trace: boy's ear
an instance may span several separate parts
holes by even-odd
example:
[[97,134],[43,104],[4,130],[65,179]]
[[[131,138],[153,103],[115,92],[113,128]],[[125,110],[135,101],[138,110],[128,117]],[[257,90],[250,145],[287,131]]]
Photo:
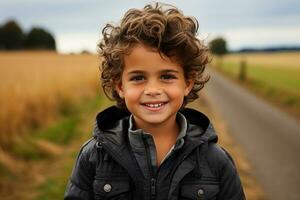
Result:
[[189,96],[188,95],[192,89],[194,85],[194,81],[195,80],[191,79],[186,81],[186,85],[184,93],[185,96]]
[[124,98],[124,94],[122,84],[120,81],[118,84],[117,82],[115,88],[119,96],[119,97],[123,99]]

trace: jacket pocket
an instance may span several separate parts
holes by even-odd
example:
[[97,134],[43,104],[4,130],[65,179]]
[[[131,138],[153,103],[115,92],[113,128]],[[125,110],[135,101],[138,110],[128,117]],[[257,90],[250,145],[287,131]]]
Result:
[[219,183],[216,179],[212,178],[207,178],[204,180],[198,180],[194,179],[190,180],[187,180],[181,183],[180,190],[180,195],[179,199],[182,200],[215,200],[219,191]]
[[104,179],[95,179],[93,184],[94,196],[95,200],[126,200],[130,199],[130,185],[128,177],[124,178],[120,178]]

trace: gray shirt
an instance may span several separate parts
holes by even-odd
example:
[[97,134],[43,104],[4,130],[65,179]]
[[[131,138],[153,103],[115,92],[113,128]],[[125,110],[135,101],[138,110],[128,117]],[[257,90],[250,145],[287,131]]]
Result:
[[[150,133],[148,133],[141,129],[135,129],[133,120],[133,116],[131,115],[129,119],[129,128],[128,132],[129,140],[131,146],[135,157],[137,161],[139,166],[143,172],[146,178],[147,176],[148,178],[148,168],[149,170],[147,155],[150,155],[151,164],[152,172],[156,172],[157,168],[158,168],[157,164],[157,160],[156,149],[153,137]],[[171,148],[164,158],[162,160],[160,164],[160,165],[174,152],[179,150],[184,144],[184,136],[186,135],[187,127],[187,121],[183,114],[182,114],[178,112],[176,118],[176,120],[179,125],[180,131],[176,140],[176,142]]]

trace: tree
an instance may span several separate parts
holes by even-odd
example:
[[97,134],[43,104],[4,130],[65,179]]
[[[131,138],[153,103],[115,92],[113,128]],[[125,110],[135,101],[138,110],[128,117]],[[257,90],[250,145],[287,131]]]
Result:
[[219,37],[217,38],[216,38],[209,43],[209,47],[211,52],[213,53],[211,54],[214,54],[218,56],[222,56],[226,54],[228,52],[227,49],[226,42],[223,38]]
[[23,32],[21,28],[14,20],[11,20],[7,22],[0,28],[0,48],[3,49],[11,50],[16,49],[22,49],[24,40],[24,36]]
[[41,28],[32,28],[29,32],[26,37],[25,44],[25,48],[30,49],[50,49],[55,50],[56,48],[55,40],[53,36],[48,32],[45,30]]
[[4,28],[0,27],[0,50],[5,49],[4,42],[4,38],[3,40],[4,36],[3,33],[3,29]]

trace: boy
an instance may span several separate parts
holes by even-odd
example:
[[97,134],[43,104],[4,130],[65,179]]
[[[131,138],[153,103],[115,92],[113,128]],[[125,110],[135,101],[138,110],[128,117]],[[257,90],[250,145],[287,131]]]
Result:
[[100,112],[97,116],[92,139],[85,143],[81,149],[65,194],[65,199],[126,199],[145,200],[156,199],[160,200],[195,199],[239,200],[245,199],[240,180],[233,162],[228,153],[217,145],[217,137],[207,117],[201,113],[192,109],[184,108],[187,103],[197,98],[197,93],[209,79],[202,74],[209,59],[207,49],[196,37],[198,26],[197,20],[185,16],[174,7],[166,9],[160,3],[154,6],[148,5],[141,10],[132,9],[127,12],[121,22],[120,26],[107,25],[103,30],[103,39],[99,46],[101,55],[103,59],[101,72],[102,86],[106,95],[110,98],[117,101],[117,105]]

